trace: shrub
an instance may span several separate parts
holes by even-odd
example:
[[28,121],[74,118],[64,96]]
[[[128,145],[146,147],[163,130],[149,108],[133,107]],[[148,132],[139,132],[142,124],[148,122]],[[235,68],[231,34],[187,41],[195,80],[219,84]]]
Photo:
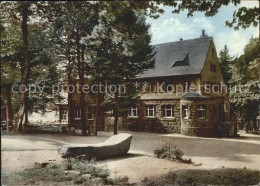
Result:
[[202,169],[188,170],[182,170],[171,172],[165,175],[146,180],[145,181],[143,185],[151,186],[164,185],[191,185],[189,186],[198,185],[232,185],[236,186],[241,185],[259,185],[260,179],[260,172],[254,170],[240,169],[222,168],[223,169],[200,170]]
[[46,124],[35,124],[27,125],[27,127],[25,129],[26,132],[33,133],[67,133],[67,128],[64,126],[57,125],[53,124],[48,124],[48,123]]
[[167,139],[169,138],[162,140],[162,145],[154,150],[154,154],[155,154],[157,158],[159,158],[171,160],[176,160],[185,163],[192,163],[191,159],[188,160],[184,159],[183,158],[184,153],[179,149],[177,149],[176,145],[174,143],[173,139]]
[[[81,177],[81,175],[86,174],[90,174],[92,178],[101,178],[104,183],[108,183],[109,170],[96,166],[94,161],[87,161],[70,158],[65,160],[59,164],[55,164],[53,163],[49,164],[45,167],[36,166],[32,168],[25,170],[21,172],[16,172],[8,174],[2,176],[2,180],[3,184],[8,185],[17,185],[18,182],[21,185],[44,185],[52,185],[53,182],[58,182],[62,185],[82,184],[87,185],[91,185],[91,180],[86,180]],[[110,179],[109,182],[119,184],[124,183],[128,180],[125,178]],[[80,172],[80,174],[76,176],[72,174],[67,174],[63,171],[67,170],[74,170]]]
[[159,122],[154,119],[150,120],[147,119],[145,122],[136,122],[129,124],[128,125],[128,129],[132,131],[143,131],[147,132],[162,133],[166,133],[168,132],[166,128]]

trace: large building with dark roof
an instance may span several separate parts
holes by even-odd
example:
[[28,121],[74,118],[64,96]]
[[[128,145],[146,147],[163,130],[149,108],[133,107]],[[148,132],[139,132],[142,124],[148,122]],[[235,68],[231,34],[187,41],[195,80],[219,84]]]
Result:
[[158,132],[179,133],[192,136],[216,136],[219,131],[220,126],[224,123],[228,123],[229,119],[229,104],[226,95],[226,88],[224,84],[218,60],[215,46],[212,37],[203,37],[199,38],[155,45],[154,49],[156,53],[155,58],[155,64],[153,68],[149,69],[139,76],[138,80],[144,83],[145,86],[142,93],[140,102],[129,110],[128,115],[122,118],[122,129],[145,131]]
[[[229,119],[229,104],[226,95],[226,88],[223,81],[215,47],[212,37],[203,37],[199,38],[154,45],[155,57],[155,63],[153,68],[149,69],[137,77],[137,81],[143,86],[138,104],[132,106],[129,111],[125,116],[119,118],[119,122],[118,128],[122,130],[146,131],[151,132],[176,133],[193,136],[205,136],[212,137],[218,135],[220,126],[230,126]],[[108,111],[102,111],[97,124],[97,130],[103,130],[108,131],[113,129],[114,118],[112,112]],[[72,119],[73,127],[80,128],[81,115],[79,95],[76,92],[73,96],[73,112],[74,117]],[[95,103],[88,96],[85,115],[89,132],[93,126],[95,112]],[[59,104],[59,123],[68,123],[67,104]],[[232,127],[228,130],[232,131]]]

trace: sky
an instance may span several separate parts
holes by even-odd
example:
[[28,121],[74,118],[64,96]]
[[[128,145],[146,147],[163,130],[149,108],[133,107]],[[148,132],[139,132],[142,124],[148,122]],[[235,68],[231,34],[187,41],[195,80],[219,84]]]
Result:
[[221,7],[216,15],[212,17],[206,17],[204,13],[198,12],[194,13],[193,17],[187,17],[187,11],[182,12],[179,14],[172,14],[172,8],[167,6],[163,7],[165,12],[157,19],[148,18],[147,22],[151,24],[150,33],[152,36],[152,45],[157,44],[176,41],[180,40],[180,38],[187,39],[191,39],[200,37],[203,28],[205,30],[207,35],[212,36],[218,53],[223,49],[225,44],[226,44],[229,50],[231,56],[237,57],[243,54],[244,48],[248,43],[250,38],[259,36],[259,28],[252,26],[246,29],[240,28],[237,32],[232,28],[225,26],[225,21],[231,21],[233,16],[233,12],[237,9],[242,6],[250,7],[259,6],[258,1],[243,1],[239,6],[235,6],[231,4]]

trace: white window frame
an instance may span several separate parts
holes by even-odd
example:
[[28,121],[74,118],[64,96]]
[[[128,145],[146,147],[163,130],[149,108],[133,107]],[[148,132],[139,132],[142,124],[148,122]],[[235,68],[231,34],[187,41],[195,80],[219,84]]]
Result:
[[[204,105],[200,105],[198,109],[198,115],[198,119],[205,119],[206,117],[206,107]],[[204,113],[202,115],[204,116],[201,117],[199,116],[200,114],[200,112]]]
[[[174,105],[164,105],[163,108],[163,117],[166,118],[174,118]],[[167,114],[168,112],[166,111],[169,111],[169,109],[171,114],[169,117]],[[171,108],[168,108],[169,107]]]
[[63,108],[62,107],[60,113],[61,111],[61,122],[66,122],[68,118],[67,115],[68,114],[67,109]]
[[[129,113],[129,117],[138,117],[138,107],[136,106],[132,106],[130,109]],[[137,112],[134,112],[135,111]],[[134,114],[135,113],[137,114]]]
[[[145,116],[148,118],[155,118],[156,116],[156,105],[147,105],[145,109]],[[150,112],[151,110],[153,114],[151,115],[149,114]]]
[[183,109],[184,114],[183,115],[184,117],[182,118],[187,119],[189,119],[189,110],[187,106],[184,107],[187,107]]

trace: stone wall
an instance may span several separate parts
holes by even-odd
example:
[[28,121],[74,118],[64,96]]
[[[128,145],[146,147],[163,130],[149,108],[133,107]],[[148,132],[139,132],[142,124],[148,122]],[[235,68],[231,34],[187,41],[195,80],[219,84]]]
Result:
[[[127,116],[123,117],[123,129],[128,130],[144,131],[153,132],[174,133],[180,133],[180,123],[181,125],[180,118],[180,101],[178,100],[150,100],[152,101],[145,100],[147,101],[143,101],[139,104],[138,111],[138,117],[131,117]],[[161,107],[165,105],[174,105],[174,118],[164,118],[162,114],[163,112]],[[152,118],[149,118],[145,117],[145,106],[147,105],[155,105],[156,107],[156,117]]]
[[[190,113],[189,118],[187,119],[182,117],[181,120],[181,133],[185,135],[194,136],[212,137],[217,135],[216,133],[217,127],[220,122],[220,116],[223,111],[222,99],[204,99],[202,100],[181,100],[181,107],[186,106],[187,106]],[[203,104],[206,108],[206,117],[203,119],[199,119],[198,116],[198,107]],[[181,114],[182,116],[183,109],[181,109]]]
[[[217,127],[220,122],[220,116],[223,112],[223,100],[219,98],[214,98],[212,99],[184,100],[147,100],[140,103],[138,107],[138,117],[129,117],[128,115],[122,118],[123,125],[121,129],[129,130],[155,132],[176,133],[180,133],[186,135],[192,136],[196,136],[213,137],[217,135],[216,132]],[[163,112],[162,107],[165,105],[174,105],[174,118],[164,118],[162,114]],[[156,118],[149,118],[145,117],[145,105],[156,105]],[[202,119],[198,118],[198,107],[201,105],[205,106],[206,117]],[[182,106],[187,106],[189,110],[189,116],[187,119],[183,118],[183,113]]]

